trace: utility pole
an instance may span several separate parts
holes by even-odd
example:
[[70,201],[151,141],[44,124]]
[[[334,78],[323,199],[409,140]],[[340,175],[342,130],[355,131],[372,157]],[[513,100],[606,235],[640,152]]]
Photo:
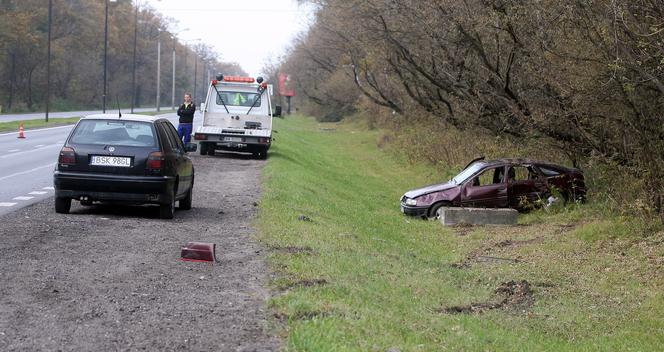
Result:
[[176,59],[176,37],[177,36],[173,35],[173,40],[172,61],[172,109],[170,110],[174,110],[175,104],[175,79]]
[[106,106],[107,84],[107,57],[108,35],[108,6],[109,0],[105,0],[105,18],[104,29],[105,27],[104,34],[104,47],[103,70],[103,96],[102,94],[103,102],[103,113],[107,112],[106,111]]
[[[175,106],[175,82],[176,76],[175,78],[176,62],[176,54],[177,34],[184,32],[184,31],[190,30],[187,28],[173,34],[173,38],[172,61],[172,110],[174,110]],[[186,57],[186,46],[185,48],[185,59]],[[186,58],[185,60],[185,66],[186,64]],[[185,68],[186,70],[186,65]]]
[[[194,76],[194,90],[193,88],[194,99],[197,99],[198,98],[197,91],[197,74],[198,58],[198,54],[199,53],[195,52],[194,59],[195,63]],[[195,103],[196,100],[194,100]]]
[[51,83],[50,76],[51,52],[51,39],[52,17],[52,0],[49,0],[48,9],[48,33],[47,56],[47,74],[46,72],[47,80],[46,102],[45,111],[46,109],[45,116],[45,122],[48,122],[49,118],[50,93],[50,87]]
[[136,65],[137,43],[137,35],[138,17],[138,13],[139,7],[137,2],[135,6],[134,30],[133,54],[132,69],[132,85],[131,108],[131,113],[134,114],[134,106],[136,99]]
[[157,35],[157,83],[156,110],[160,112],[160,45],[161,47],[160,38],[160,31],[158,28]]

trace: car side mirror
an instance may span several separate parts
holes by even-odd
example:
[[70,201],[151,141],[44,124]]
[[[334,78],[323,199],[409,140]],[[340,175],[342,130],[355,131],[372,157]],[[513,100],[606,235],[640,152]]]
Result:
[[281,117],[282,111],[282,107],[280,105],[276,105],[274,111],[273,116],[276,117]]
[[195,152],[197,149],[197,144],[193,143],[189,143],[185,144],[185,151],[188,152]]

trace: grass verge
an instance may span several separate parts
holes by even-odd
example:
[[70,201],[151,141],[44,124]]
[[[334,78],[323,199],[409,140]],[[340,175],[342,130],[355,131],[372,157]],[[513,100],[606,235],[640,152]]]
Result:
[[271,284],[276,294],[269,304],[286,338],[286,349],[296,351],[385,351],[392,348],[402,351],[486,350],[497,351],[568,351],[601,350],[640,351],[658,350],[664,343],[664,280],[661,274],[664,263],[664,233],[659,229],[644,237],[640,225],[624,219],[604,217],[591,205],[523,215],[519,226],[442,228],[439,224],[401,216],[397,201],[405,190],[441,180],[426,167],[408,164],[375,147],[379,135],[350,124],[318,124],[312,119],[292,117],[275,122],[278,133],[264,173],[264,191],[258,221],[262,241],[270,250],[269,261],[275,276]]
[[18,121],[0,122],[0,132],[8,132],[15,131],[18,133],[20,123],[23,123],[25,129],[30,129],[52,127],[73,124],[77,122],[81,117],[73,117],[71,118],[53,118],[49,119],[48,123],[43,120],[34,120]]
[[[18,131],[20,123],[23,123],[25,129],[31,129],[53,127],[65,125],[74,124],[80,120],[80,117],[72,117],[70,118],[50,118],[48,122],[46,122],[43,120],[32,120],[18,121],[0,122],[0,132]],[[167,110],[163,110],[159,112],[144,112],[139,114],[153,116],[163,114],[172,113],[175,111]]]

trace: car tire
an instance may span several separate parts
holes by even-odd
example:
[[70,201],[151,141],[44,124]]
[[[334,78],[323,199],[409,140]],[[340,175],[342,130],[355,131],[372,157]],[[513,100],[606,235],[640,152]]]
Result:
[[159,217],[162,219],[173,219],[175,210],[175,192],[171,193],[171,201],[167,204],[160,204],[159,209]]
[[181,199],[178,204],[178,208],[184,210],[189,210],[192,208],[193,188],[193,177],[192,179],[192,183],[190,188],[185,197],[185,198]]
[[199,153],[201,155],[207,155],[208,151],[208,144],[206,143],[201,143],[203,142],[199,143],[199,148],[200,146]]
[[428,212],[428,219],[431,220],[437,220],[440,218],[440,214],[441,208],[446,207],[444,206],[449,206],[449,204],[445,202],[439,202],[431,206]]
[[55,200],[55,209],[56,213],[64,214],[68,214],[70,210],[72,201],[70,198],[66,198],[56,197]]
[[91,200],[81,200],[80,203],[82,206],[91,206],[93,205],[93,201]]

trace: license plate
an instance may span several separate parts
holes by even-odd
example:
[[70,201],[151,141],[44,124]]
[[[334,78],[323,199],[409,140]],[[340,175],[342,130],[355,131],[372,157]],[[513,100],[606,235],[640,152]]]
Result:
[[131,158],[127,157],[103,156],[92,156],[91,158],[90,165],[99,166],[106,166],[127,167],[131,167]]
[[224,137],[224,141],[235,142],[241,142],[242,140],[242,138],[240,137]]

